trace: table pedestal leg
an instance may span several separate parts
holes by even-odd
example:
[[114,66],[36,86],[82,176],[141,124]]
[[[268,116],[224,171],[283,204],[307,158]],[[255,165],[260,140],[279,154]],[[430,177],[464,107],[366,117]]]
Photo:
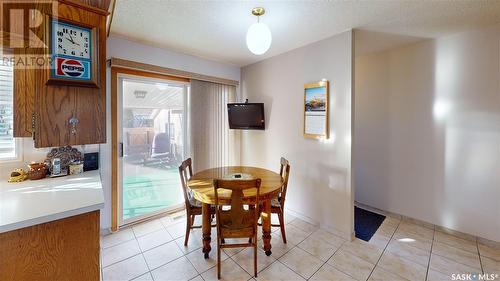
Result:
[[202,230],[203,244],[203,248],[204,258],[207,259],[209,258],[209,253],[211,250],[210,242],[211,240],[211,232],[210,211],[210,204],[203,203],[202,206]]
[[263,205],[264,209],[262,213],[261,212],[262,228],[262,235],[264,247],[264,250],[267,256],[270,256],[272,252],[271,251],[271,200],[266,200]]

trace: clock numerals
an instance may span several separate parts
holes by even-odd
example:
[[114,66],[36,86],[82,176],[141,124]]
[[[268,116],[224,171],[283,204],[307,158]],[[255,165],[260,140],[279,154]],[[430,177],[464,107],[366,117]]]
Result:
[[90,59],[90,41],[91,31],[77,27],[70,27],[65,24],[59,24],[55,26],[56,30],[55,35],[58,41],[53,44],[57,44],[57,50],[54,50],[59,54],[63,54],[80,58]]

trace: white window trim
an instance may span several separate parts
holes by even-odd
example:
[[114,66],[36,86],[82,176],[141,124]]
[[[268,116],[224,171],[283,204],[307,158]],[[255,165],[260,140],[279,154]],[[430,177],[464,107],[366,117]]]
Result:
[[15,156],[13,157],[0,157],[0,163],[7,163],[22,162],[23,160],[23,146],[24,142],[23,142],[22,138],[15,138]]

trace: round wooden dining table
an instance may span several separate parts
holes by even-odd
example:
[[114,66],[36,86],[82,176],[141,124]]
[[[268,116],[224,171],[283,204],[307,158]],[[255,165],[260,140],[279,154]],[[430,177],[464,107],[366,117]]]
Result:
[[[213,183],[215,179],[238,179],[238,174],[240,179],[252,179],[260,178],[261,180],[259,199],[263,204],[263,209],[261,215],[263,244],[266,255],[271,255],[271,201],[281,190],[284,180],[278,173],[262,168],[242,166],[229,166],[225,167],[220,167],[204,170],[194,174],[187,184],[195,198],[202,203],[202,221],[203,251],[205,258],[208,258],[211,248],[210,244],[211,238],[210,206],[215,204],[215,196]],[[226,205],[230,205],[231,197],[231,190],[219,190],[219,201]],[[256,195],[254,190],[249,190],[244,192],[243,202],[251,202]]]

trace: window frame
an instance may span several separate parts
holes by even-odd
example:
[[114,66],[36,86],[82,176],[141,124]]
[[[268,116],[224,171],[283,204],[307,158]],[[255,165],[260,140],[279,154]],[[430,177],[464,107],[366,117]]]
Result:
[[[14,144],[14,156],[10,157],[1,156],[1,153],[0,156],[0,163],[4,163],[21,162],[23,161],[23,154],[22,152],[23,142],[21,138],[17,138],[13,136]],[[12,67],[12,75],[13,79],[12,84],[12,94],[13,100],[14,102],[14,71],[14,67]],[[4,48],[2,50],[4,55],[12,55],[12,51]],[[14,103],[13,101],[12,109],[12,113],[14,116],[15,105],[14,107]]]
[[23,152],[23,142],[22,138],[14,138],[15,148],[14,147],[14,152],[15,156],[11,157],[1,157],[0,155],[0,163],[6,163],[21,162],[24,160],[22,150]]

